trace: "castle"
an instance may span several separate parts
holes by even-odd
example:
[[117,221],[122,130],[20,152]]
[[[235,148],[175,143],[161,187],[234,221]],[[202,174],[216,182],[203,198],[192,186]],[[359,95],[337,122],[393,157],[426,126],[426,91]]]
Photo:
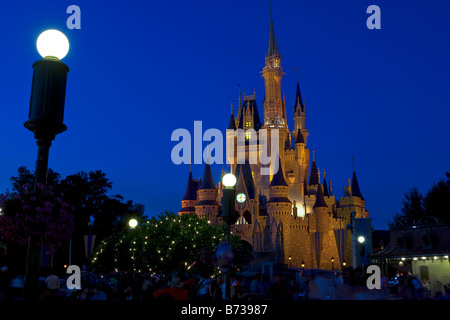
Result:
[[[307,146],[308,132],[305,122],[305,104],[302,98],[298,78],[293,109],[294,127],[292,131],[288,128],[285,99],[281,93],[282,71],[280,54],[275,36],[271,12],[270,18],[269,43],[262,74],[265,85],[265,96],[263,104],[263,123],[260,118],[255,95],[239,95],[239,109],[236,117],[231,113],[228,129],[232,130],[241,129],[245,132],[246,146],[236,150],[228,147],[236,138],[228,130],[226,140],[227,145],[227,159],[231,165],[231,172],[237,177],[235,209],[239,216],[231,231],[240,235],[242,239],[250,243],[255,253],[271,253],[277,262],[287,264],[291,267],[318,269],[337,269],[354,264],[355,258],[355,230],[351,227],[354,220],[360,218],[367,218],[369,214],[365,207],[365,200],[361,193],[355,171],[344,190],[344,197],[337,200],[333,194],[331,181],[327,182],[324,171],[322,180],[313,152],[312,163],[310,157],[310,151]],[[198,216],[205,217],[212,223],[221,223],[222,182],[215,185],[209,164],[207,162],[202,179],[194,180],[190,169],[185,195],[181,201],[182,207],[178,215],[195,212]],[[237,158],[240,153],[245,153],[245,160],[253,150],[248,142],[253,134],[259,135],[260,129],[266,129],[268,137],[276,128],[279,138],[279,170],[272,175],[261,175],[261,163],[252,164],[247,161],[237,165]]]

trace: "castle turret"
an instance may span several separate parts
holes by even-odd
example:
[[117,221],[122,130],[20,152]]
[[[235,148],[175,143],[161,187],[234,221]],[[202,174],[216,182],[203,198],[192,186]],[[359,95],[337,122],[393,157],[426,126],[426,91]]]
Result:
[[284,176],[282,165],[280,160],[278,171],[274,175],[269,186],[269,190],[270,198],[267,204],[267,208],[268,214],[276,218],[280,218],[287,217],[291,215],[292,207],[292,203],[288,197],[288,185]]
[[191,213],[195,212],[195,206],[197,202],[197,192],[198,186],[200,181],[194,181],[192,175],[192,168],[189,173],[187,185],[185,194],[181,201],[182,205],[182,209],[180,210],[178,214],[181,215],[187,213]]
[[210,221],[214,223],[219,211],[219,205],[217,201],[217,194],[218,192],[213,179],[211,171],[210,164],[206,163],[203,177],[199,188],[197,192],[198,201],[195,207],[195,211],[199,217],[203,217],[207,216]]

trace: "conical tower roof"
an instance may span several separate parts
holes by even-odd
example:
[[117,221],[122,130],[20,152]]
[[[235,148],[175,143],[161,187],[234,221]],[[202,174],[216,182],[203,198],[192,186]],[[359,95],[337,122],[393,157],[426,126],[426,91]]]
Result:
[[319,183],[317,191],[315,204],[314,204],[313,208],[322,207],[328,207],[324,199],[324,193],[323,195],[322,185],[320,184]]
[[207,189],[211,190],[212,189],[216,189],[212,175],[210,165],[209,163],[206,163],[204,173],[201,184],[199,188],[199,190],[203,190]]
[[195,188],[192,174],[192,170],[190,170],[185,194],[182,200],[196,200],[197,198],[196,192],[196,188]]
[[233,113],[231,113],[229,124],[228,129],[236,130],[235,119]]
[[297,110],[297,108],[302,108],[300,109],[303,113],[304,111],[304,106],[301,94],[299,82],[299,79],[297,78],[297,79],[296,98],[294,104],[294,114]]
[[352,196],[360,197],[363,201],[364,199],[364,198],[361,193],[358,182],[357,178],[356,173],[357,172],[353,171],[352,181],[351,184]]
[[297,133],[295,144],[299,143],[303,143],[304,145],[305,141],[303,135],[300,128],[299,130],[298,128]]
[[281,160],[279,157],[279,166],[278,170],[272,178],[272,180],[269,186],[269,187],[278,186],[284,186],[288,187],[288,185],[284,177],[283,169],[282,167]]
[[272,13],[272,8],[270,4],[270,23],[269,38],[268,53],[268,57],[272,56],[277,55],[279,54],[274,31]]
[[315,159],[314,158],[312,164],[311,169],[309,185],[317,185],[321,182],[319,182],[317,166],[316,165]]
[[325,178],[324,176],[323,185],[323,196],[329,196],[329,193],[326,179]]

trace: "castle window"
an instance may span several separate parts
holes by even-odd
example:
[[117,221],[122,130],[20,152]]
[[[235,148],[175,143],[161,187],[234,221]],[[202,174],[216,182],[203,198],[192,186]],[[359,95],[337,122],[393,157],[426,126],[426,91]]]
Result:
[[246,131],[245,136],[247,140],[250,140],[251,138],[251,131]]
[[251,127],[251,121],[246,121],[245,124],[246,127]]

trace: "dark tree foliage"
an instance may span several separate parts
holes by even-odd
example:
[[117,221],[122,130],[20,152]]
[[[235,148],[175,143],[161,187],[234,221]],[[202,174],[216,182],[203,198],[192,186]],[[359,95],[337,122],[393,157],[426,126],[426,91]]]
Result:
[[424,199],[424,205],[427,215],[431,217],[437,218],[440,222],[445,223],[450,223],[450,172],[446,172],[446,179],[442,179],[436,183],[433,184],[430,190],[427,194]]
[[408,193],[405,193],[402,205],[401,213],[397,213],[393,218],[393,221],[389,223],[390,229],[405,227],[425,225],[441,223],[450,223],[450,172],[446,172],[446,179],[441,179],[436,184],[435,182],[424,197],[416,187],[411,188]]
[[423,198],[422,194],[418,191],[417,187],[413,187],[408,192],[404,194],[404,199],[402,200],[402,204],[401,213],[398,213],[394,216],[393,221],[390,225],[391,228],[395,228],[416,225],[425,218],[425,211],[423,207]]
[[[130,200],[126,202],[123,197],[119,195],[108,195],[112,188],[112,183],[103,171],[99,170],[87,172],[82,171],[68,176],[62,179],[60,175],[49,168],[47,176],[47,184],[56,194],[62,194],[64,201],[75,207],[74,214],[74,225],[72,237],[72,263],[81,265],[88,262],[85,252],[84,236],[91,233],[96,236],[96,244],[100,243],[101,240],[113,234],[123,231],[126,226],[126,220],[131,216],[138,218],[144,218],[144,206]],[[18,168],[18,175],[10,178],[12,193],[16,194],[23,195],[27,189],[34,184],[35,175],[32,171],[23,166]],[[65,263],[67,263],[69,245],[68,243],[63,246],[62,253]]]

